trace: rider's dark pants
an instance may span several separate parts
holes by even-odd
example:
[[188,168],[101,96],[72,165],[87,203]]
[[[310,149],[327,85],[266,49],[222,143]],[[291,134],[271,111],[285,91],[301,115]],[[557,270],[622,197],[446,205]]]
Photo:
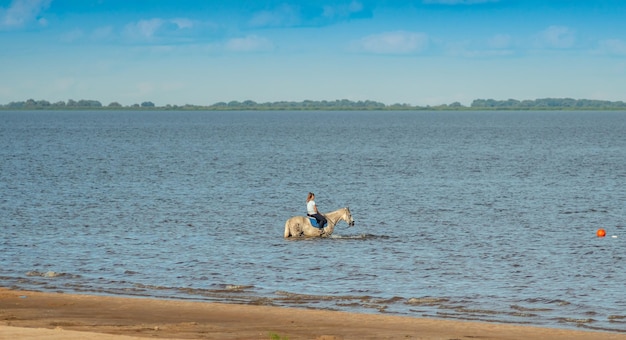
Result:
[[326,218],[322,215],[318,213],[316,214],[309,214],[308,216],[314,217],[317,221],[320,228],[323,228],[327,222]]

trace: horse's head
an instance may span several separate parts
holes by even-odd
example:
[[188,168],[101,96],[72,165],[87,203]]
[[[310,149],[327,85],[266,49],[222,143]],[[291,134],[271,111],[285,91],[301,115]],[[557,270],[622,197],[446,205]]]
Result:
[[350,211],[348,207],[346,207],[345,210],[344,218],[347,223],[350,227],[354,226],[355,223]]

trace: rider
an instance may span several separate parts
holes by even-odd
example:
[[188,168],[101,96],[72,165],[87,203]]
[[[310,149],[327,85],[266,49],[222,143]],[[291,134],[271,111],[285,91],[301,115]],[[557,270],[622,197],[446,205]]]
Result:
[[317,207],[315,201],[314,202],[315,197],[314,193],[310,192],[309,191],[307,198],[306,203],[307,201],[307,216],[314,217],[317,221],[320,228],[323,228],[327,222],[326,218],[319,212]]

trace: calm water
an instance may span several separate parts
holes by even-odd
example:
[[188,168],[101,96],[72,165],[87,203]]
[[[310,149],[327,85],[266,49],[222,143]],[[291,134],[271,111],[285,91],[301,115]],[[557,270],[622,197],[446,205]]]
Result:
[[[602,329],[626,333],[626,112],[244,112],[0,112],[0,285],[22,289],[156,297],[311,308],[573,328]],[[285,219],[305,213],[305,199],[308,191],[315,191],[322,212],[349,206],[357,224],[352,229],[341,221],[332,238],[297,241],[282,239]],[[605,239],[594,236],[598,227],[608,230]]]

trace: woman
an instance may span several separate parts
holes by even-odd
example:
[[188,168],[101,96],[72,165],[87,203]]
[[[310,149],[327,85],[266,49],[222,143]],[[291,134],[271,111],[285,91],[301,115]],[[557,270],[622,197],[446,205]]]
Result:
[[315,199],[315,195],[311,192],[309,192],[307,198],[307,215],[316,219],[320,228],[323,228],[327,222],[326,218],[320,213],[318,209],[314,200]]

